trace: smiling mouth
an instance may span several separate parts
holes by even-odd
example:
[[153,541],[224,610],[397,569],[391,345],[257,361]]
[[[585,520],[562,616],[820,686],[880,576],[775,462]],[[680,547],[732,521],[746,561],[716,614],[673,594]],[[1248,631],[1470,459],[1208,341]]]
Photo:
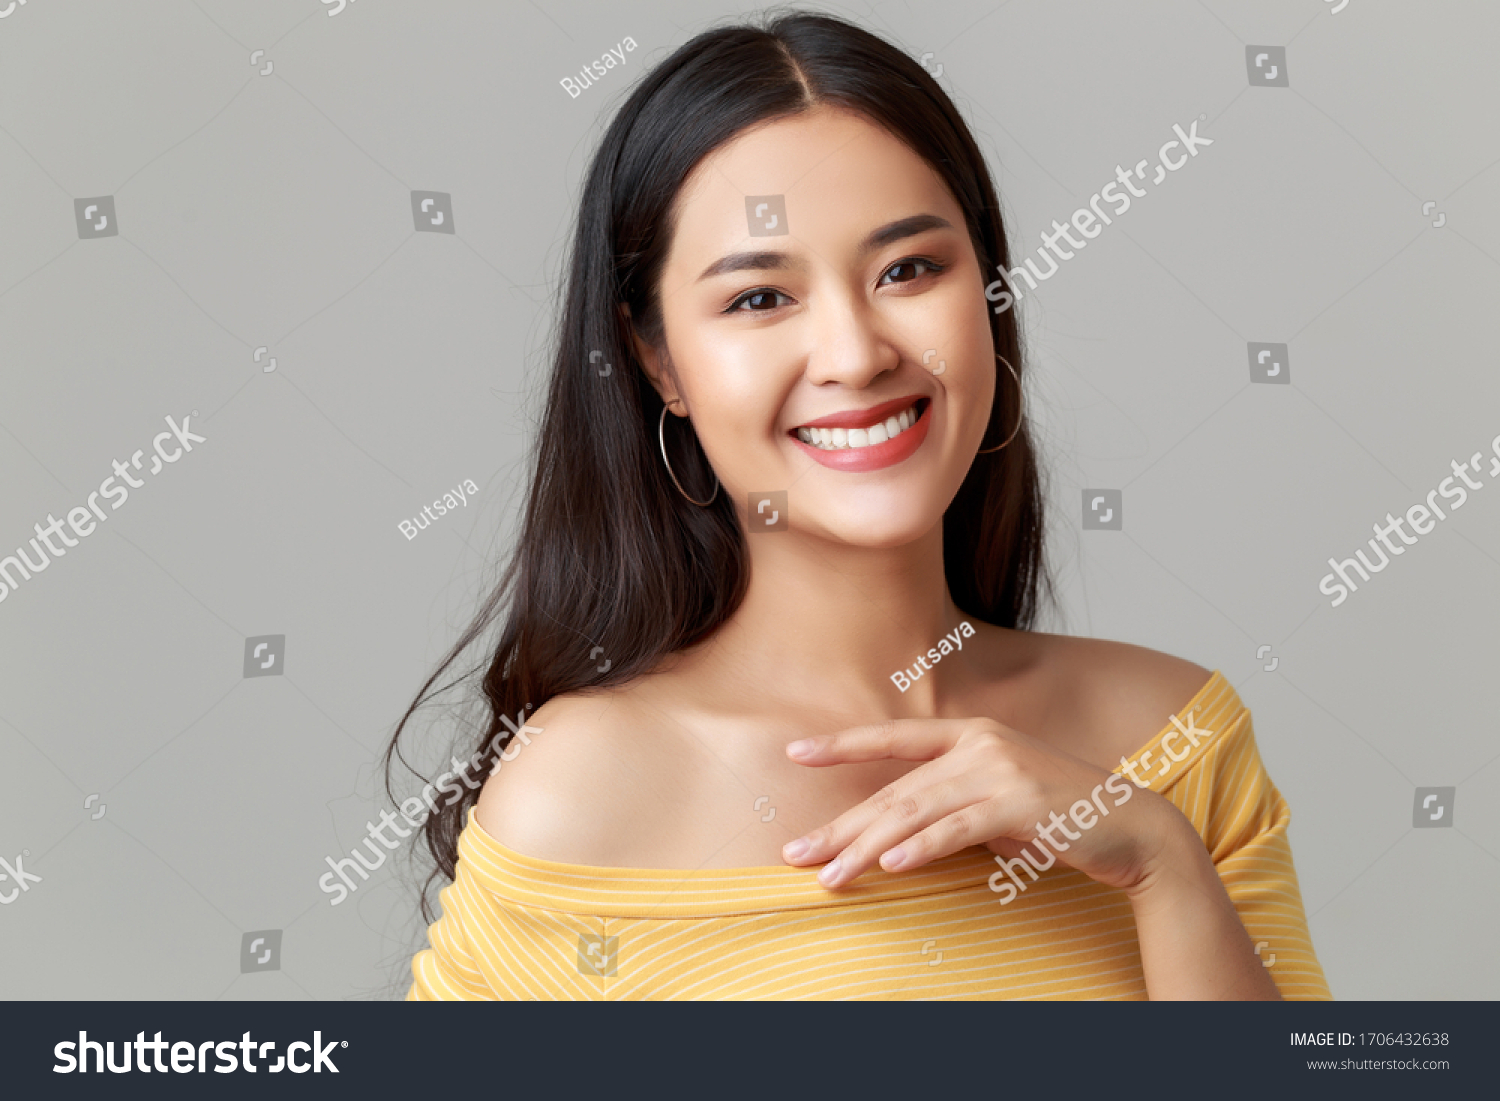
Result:
[[906,408],[866,427],[855,428],[797,427],[793,434],[804,443],[825,451],[857,449],[879,445],[911,429],[920,418],[927,403],[928,398],[917,398]]

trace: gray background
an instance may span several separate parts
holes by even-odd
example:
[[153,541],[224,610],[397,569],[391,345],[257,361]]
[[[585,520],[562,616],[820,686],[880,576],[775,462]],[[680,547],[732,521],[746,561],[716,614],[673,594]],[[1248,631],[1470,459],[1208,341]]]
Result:
[[[586,159],[614,107],[651,62],[739,8],[694,2],[529,4],[351,2],[334,17],[316,0],[119,3],[32,0],[0,20],[0,556],[73,507],[174,417],[208,439],[141,487],[89,537],[0,603],[0,853],[43,879],[0,910],[0,996],[22,998],[351,998],[402,995],[423,930],[414,912],[413,870],[390,861],[337,908],[316,880],[360,842],[377,805],[374,762],[397,718],[494,578],[511,530],[543,376],[560,264]],[[1330,556],[1348,558],[1388,511],[1400,514],[1500,432],[1500,392],[1490,331],[1500,274],[1498,7],[1492,3],[1268,0],[1139,3],[1011,2],[829,6],[937,67],[996,172],[1016,257],[1036,249],[1040,232],[1194,119],[1214,144],[1135,205],[1021,305],[1031,363],[1029,402],[1050,472],[1051,546],[1067,612],[1046,629],[1128,640],[1222,669],[1249,704],[1268,770],[1293,807],[1292,840],[1315,944],[1337,998],[1494,998],[1500,990],[1500,808],[1494,682],[1500,602],[1500,493],[1487,473],[1467,504],[1336,609],[1316,587]],[[466,478],[481,492],[409,541],[396,525]],[[629,36],[640,47],[575,100],[558,83]],[[1122,530],[1083,531],[1082,489],[1121,490]],[[453,234],[414,232],[411,191],[451,194]],[[285,634],[284,674],[244,678],[245,639]],[[1284,46],[1288,87],[1250,87],[1246,45]],[[118,236],[80,239],[73,200],[112,195]],[[1250,382],[1249,343],[1288,345],[1290,385]],[[1447,828],[1414,829],[1416,788],[1455,787]],[[240,973],[243,934],[282,931],[274,969]],[[437,711],[416,729],[442,759],[455,728]]]

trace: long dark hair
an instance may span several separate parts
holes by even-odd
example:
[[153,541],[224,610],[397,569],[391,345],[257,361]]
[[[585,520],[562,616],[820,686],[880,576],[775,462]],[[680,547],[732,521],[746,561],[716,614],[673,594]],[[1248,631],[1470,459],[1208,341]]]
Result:
[[[745,538],[730,500],[722,491],[706,509],[687,502],[660,461],[656,431],[662,402],[631,350],[626,323],[652,348],[664,343],[658,280],[671,243],[673,203],[684,180],[705,156],[753,125],[828,104],[858,112],[906,143],[940,175],[962,209],[982,274],[1010,267],[997,196],[980,150],[954,105],[928,72],[905,53],[863,29],[827,15],[792,12],[699,34],[645,74],[611,121],[587,173],[567,267],[566,296],[519,540],[499,583],[400,721],[385,756],[387,794],[402,730],[440,676],[504,612],[503,628],[482,679],[488,722],[470,752],[480,778],[516,734],[502,722],[566,692],[625,683],[714,632],[739,606],[748,582]],[[1034,624],[1041,587],[1053,593],[1042,559],[1042,498],[1032,440],[1024,423],[1007,448],[977,457],[943,519],[945,575],[953,601],[970,617],[1019,630]],[[479,793],[464,786],[461,797],[436,809],[422,827],[436,866],[428,880],[455,875],[458,836]],[[672,464],[688,493],[701,501],[714,487],[714,475],[686,425],[677,425]],[[1021,405],[1015,381],[997,359],[996,397],[982,447],[996,447],[1014,429]],[[1014,310],[990,313],[995,347],[1025,379]],[[433,920],[424,888],[422,914]]]

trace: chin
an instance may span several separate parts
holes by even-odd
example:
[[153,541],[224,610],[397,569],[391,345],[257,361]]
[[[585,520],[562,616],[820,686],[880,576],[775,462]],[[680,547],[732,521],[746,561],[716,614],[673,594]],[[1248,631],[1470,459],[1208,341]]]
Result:
[[837,508],[815,509],[811,516],[803,516],[804,529],[833,542],[874,549],[888,549],[907,545],[920,539],[942,520],[942,513],[908,507],[876,508],[846,506]]

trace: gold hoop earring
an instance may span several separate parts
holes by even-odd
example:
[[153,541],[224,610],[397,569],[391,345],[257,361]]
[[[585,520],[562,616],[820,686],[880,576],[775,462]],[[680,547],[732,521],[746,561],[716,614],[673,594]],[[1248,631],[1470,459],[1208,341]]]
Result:
[[664,437],[664,426],[668,408],[672,405],[680,403],[681,399],[675,398],[664,404],[659,421],[658,437],[662,458],[671,479],[681,495],[690,502],[700,507],[708,507],[716,498],[720,485],[717,475],[715,475],[715,488],[709,499],[705,501],[698,501],[690,497],[683,488],[672,469],[668,460]]
[[1016,381],[1018,393],[1018,414],[1016,426],[1005,442],[994,448],[979,450],[976,454],[992,453],[1006,447],[1014,439],[1020,428],[1024,413],[1020,408],[1020,400],[1022,395],[1021,382],[1018,374],[1008,360],[996,352],[996,357],[1005,364]]

